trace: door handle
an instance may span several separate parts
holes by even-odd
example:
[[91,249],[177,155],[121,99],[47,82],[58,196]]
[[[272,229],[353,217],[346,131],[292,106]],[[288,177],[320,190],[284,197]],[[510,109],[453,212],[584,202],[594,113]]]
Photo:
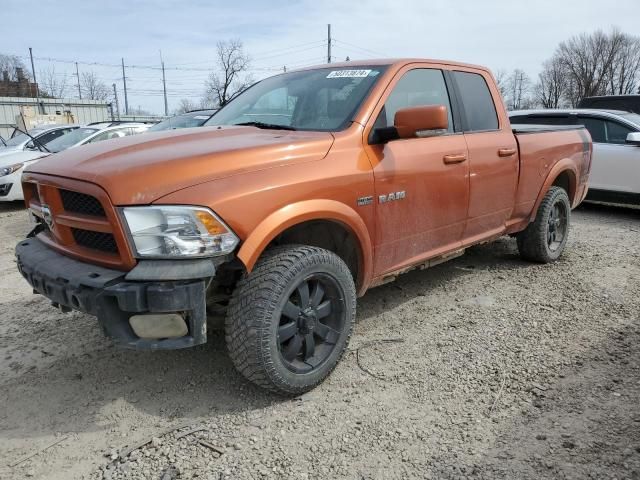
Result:
[[459,163],[463,162],[467,160],[467,158],[466,154],[462,153],[458,154],[452,154],[444,155],[443,160],[444,164],[452,164]]
[[498,150],[498,153],[499,157],[508,157],[512,156],[517,152],[516,148],[502,148]]

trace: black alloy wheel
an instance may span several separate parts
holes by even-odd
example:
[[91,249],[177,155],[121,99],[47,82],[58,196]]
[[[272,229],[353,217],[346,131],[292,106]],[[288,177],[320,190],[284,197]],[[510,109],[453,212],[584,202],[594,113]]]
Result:
[[330,276],[322,273],[318,273],[305,278],[293,291],[283,308],[277,333],[280,353],[284,364],[294,373],[307,373],[323,364],[334,350],[344,328],[345,320],[345,314],[341,306],[344,295],[339,284]]

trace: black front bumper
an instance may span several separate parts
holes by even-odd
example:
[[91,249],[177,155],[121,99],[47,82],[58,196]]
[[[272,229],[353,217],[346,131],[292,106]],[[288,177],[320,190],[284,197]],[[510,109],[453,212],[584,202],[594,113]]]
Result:
[[[29,238],[16,245],[16,254],[18,269],[36,292],[50,299],[55,306],[77,310],[96,316],[106,335],[112,338],[118,346],[135,349],[174,349],[185,348],[205,343],[207,339],[206,326],[206,288],[215,270],[212,265],[175,261],[166,263],[168,275],[152,275],[153,280],[143,280],[136,277],[136,281],[127,280],[135,270],[129,273],[105,268],[81,262],[58,253],[46,246],[36,238]],[[146,313],[178,313],[183,315],[188,327],[188,334],[181,338],[158,339],[143,339],[136,336],[129,323],[130,316]],[[192,270],[196,276],[209,275],[201,278],[191,278],[188,270]],[[158,271],[158,262],[154,262],[154,271]]]

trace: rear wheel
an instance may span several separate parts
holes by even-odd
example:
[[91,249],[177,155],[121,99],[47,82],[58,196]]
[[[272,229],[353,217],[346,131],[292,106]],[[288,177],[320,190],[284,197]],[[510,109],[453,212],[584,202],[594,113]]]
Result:
[[260,259],[255,268],[246,278],[240,281],[230,301],[225,324],[226,340],[230,356],[235,366],[246,378],[262,387],[284,394],[298,394],[311,389],[324,380],[336,366],[346,347],[355,321],[356,299],[354,282],[348,267],[336,254],[320,248],[304,246],[283,246],[270,250]]
[[570,201],[565,190],[554,186],[549,189],[538,209],[534,222],[530,223],[526,229],[517,235],[517,242],[519,251],[523,259],[543,263],[548,263],[557,260],[562,254],[565,248],[568,237],[571,211]]

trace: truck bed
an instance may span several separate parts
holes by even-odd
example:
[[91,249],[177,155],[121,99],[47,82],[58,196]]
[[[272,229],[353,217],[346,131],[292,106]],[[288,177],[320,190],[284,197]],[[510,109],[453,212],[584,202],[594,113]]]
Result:
[[[517,141],[520,155],[519,176],[515,207],[513,216],[514,220],[527,217],[533,208],[537,197],[545,180],[553,167],[559,161],[570,162],[575,166],[579,176],[567,185],[570,190],[584,184],[589,168],[588,164],[590,156],[584,154],[591,149],[590,137],[587,130],[581,125],[569,126],[523,124],[512,127]],[[581,193],[573,197],[576,201],[571,207],[575,207],[583,198]]]

